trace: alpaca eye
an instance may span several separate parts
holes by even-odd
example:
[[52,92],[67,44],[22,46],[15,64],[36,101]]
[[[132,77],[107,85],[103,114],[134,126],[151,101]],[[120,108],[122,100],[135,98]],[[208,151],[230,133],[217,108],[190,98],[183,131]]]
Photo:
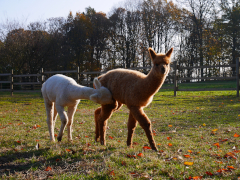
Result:
[[154,64],[158,67],[160,65],[158,64]]

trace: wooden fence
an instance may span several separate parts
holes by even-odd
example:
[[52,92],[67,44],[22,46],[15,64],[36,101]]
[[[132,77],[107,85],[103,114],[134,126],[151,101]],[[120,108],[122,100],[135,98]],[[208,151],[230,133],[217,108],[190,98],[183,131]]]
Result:
[[[240,75],[239,64],[240,58],[237,57],[236,64],[227,65],[205,66],[185,67],[178,65],[177,60],[171,64],[172,71],[166,79],[174,85],[171,87],[162,87],[162,89],[173,89],[175,97],[177,95],[177,91],[205,91],[228,90],[237,90],[237,97],[239,97],[239,81]],[[91,80],[91,75],[97,76],[101,74],[106,73],[106,71],[92,72],[80,72],[78,67],[76,70],[62,71],[44,71],[42,68],[40,74],[35,74],[15,75],[12,69],[11,73],[0,74],[0,76],[8,76],[8,81],[0,81],[0,91],[10,91],[12,96],[14,92],[34,92],[34,86],[38,85],[38,92],[45,80],[52,75],[57,74],[68,74],[75,75],[75,80],[82,85],[89,86],[93,83]],[[178,71],[185,69],[191,69],[214,68],[218,68],[216,67],[223,68],[229,68],[236,67],[236,76],[228,77],[218,77],[220,76],[212,77],[178,77]],[[196,89],[198,88],[190,89],[182,89],[178,87],[178,82],[186,81],[187,80],[204,80],[202,81],[209,80],[236,80],[236,88],[206,88]],[[35,81],[29,80],[32,82],[20,82],[15,80],[15,78],[24,78],[25,76],[30,80],[32,76]],[[146,72],[152,67],[135,67],[130,69],[143,71]],[[33,88],[30,90],[19,90],[23,87],[29,85]],[[7,89],[3,89],[1,84],[9,84],[11,88]],[[14,88],[14,86],[20,86],[20,89]]]

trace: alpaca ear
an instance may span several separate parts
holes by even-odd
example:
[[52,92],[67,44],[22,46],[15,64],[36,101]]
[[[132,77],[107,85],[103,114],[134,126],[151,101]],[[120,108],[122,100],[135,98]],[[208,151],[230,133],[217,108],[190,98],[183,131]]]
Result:
[[156,54],[154,50],[150,47],[151,48],[148,48],[149,53],[152,60],[156,57]]
[[166,54],[167,57],[170,57],[173,51],[173,48],[171,48]]
[[101,85],[100,80],[99,82],[98,78],[94,78],[94,87],[95,85],[96,89],[100,89]]

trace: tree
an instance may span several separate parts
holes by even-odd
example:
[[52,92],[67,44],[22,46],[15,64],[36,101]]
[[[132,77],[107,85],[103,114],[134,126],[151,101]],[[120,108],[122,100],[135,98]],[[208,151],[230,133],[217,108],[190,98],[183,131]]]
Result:
[[[223,12],[222,21],[223,19],[224,25],[224,29],[226,34],[226,38],[225,40],[228,46],[231,47],[230,52],[228,52],[232,55],[231,60],[233,64],[236,64],[236,58],[240,56],[240,1],[238,0],[221,0],[220,6]],[[235,67],[233,67],[232,70],[235,75]]]

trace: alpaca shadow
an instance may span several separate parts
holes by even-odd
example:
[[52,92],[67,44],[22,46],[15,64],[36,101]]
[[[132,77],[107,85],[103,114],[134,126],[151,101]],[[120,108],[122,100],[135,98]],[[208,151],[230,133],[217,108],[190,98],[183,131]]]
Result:
[[[29,159],[29,158],[34,156],[39,157],[43,156],[50,148],[43,148],[45,149],[33,150],[26,152],[18,152],[9,153],[5,155],[0,156],[0,177],[5,174],[8,174],[17,172],[26,171],[30,169],[31,168],[35,168],[39,167],[43,165],[43,161],[39,161],[33,162],[34,161],[23,162],[27,160],[24,159]],[[16,162],[20,160],[21,161],[22,159],[22,162]]]

